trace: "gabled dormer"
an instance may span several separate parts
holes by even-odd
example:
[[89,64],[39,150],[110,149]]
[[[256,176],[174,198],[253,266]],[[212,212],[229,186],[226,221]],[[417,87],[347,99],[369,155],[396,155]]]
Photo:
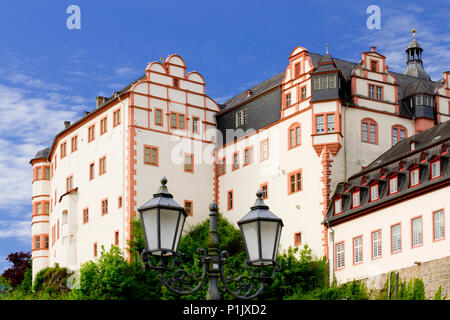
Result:
[[311,102],[321,101],[328,100],[332,100],[340,98],[340,92],[342,87],[341,83],[343,82],[343,76],[341,72],[337,67],[335,62],[327,50],[326,54],[322,56],[318,63],[316,70],[311,74],[312,92],[312,97]]

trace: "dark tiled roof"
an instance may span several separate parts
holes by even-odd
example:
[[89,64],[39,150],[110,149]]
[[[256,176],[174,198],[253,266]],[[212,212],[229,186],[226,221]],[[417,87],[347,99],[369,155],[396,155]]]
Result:
[[49,158],[48,157],[50,153],[50,149],[48,148],[44,148],[46,149],[43,149],[37,152],[33,159],[30,160],[32,160],[45,158]]
[[[331,201],[328,210],[324,223],[332,223],[364,212],[368,210],[375,210],[384,206],[391,202],[408,195],[416,193],[442,183],[447,183],[450,179],[450,157],[449,153],[442,154],[442,146],[444,143],[448,151],[450,147],[450,120],[402,141],[387,151],[363,170],[357,174],[349,178],[347,182],[341,182],[337,184],[333,197],[342,196],[342,205],[343,213],[334,216],[334,201]],[[430,165],[429,160],[432,158],[441,158],[441,177],[430,180]],[[419,178],[420,184],[412,188],[409,187],[410,183],[410,177],[408,168],[413,165],[418,165],[420,171]],[[388,196],[388,179],[389,175],[395,173],[398,175],[398,192]],[[378,181],[379,187],[379,199],[370,203],[370,190],[368,186],[374,180]],[[351,208],[351,190],[355,188],[360,188],[360,199],[361,205],[356,208]],[[411,152],[410,147],[410,141],[418,142],[416,149]],[[422,152],[426,152],[425,161],[421,162],[421,156]],[[382,177],[380,168],[383,168],[385,173]],[[400,170],[400,162],[404,167]]]

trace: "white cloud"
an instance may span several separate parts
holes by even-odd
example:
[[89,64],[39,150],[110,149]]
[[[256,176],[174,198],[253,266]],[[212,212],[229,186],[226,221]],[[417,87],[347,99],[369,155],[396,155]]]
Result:
[[[0,85],[0,135],[0,172],[4,172],[0,178],[0,188],[2,192],[0,196],[0,209],[7,209],[10,216],[24,216],[22,211],[13,209],[30,203],[32,172],[29,160],[41,149],[51,146],[54,136],[64,128],[64,120],[74,121],[79,118],[81,106],[70,104],[66,96],[55,93],[49,98],[40,93],[39,97],[34,96],[32,92],[26,90]],[[84,98],[78,97],[72,97],[73,101],[81,102]]]
[[0,220],[0,239],[5,238],[15,238],[21,241],[29,243],[31,238],[31,221],[28,220],[24,221],[4,221]]
[[138,73],[135,69],[128,67],[119,67],[115,69],[114,72],[116,74],[119,76],[129,76],[138,74]]
[[412,38],[411,29],[416,29],[416,39],[424,50],[423,54],[424,68],[433,80],[437,80],[443,77],[442,72],[447,70],[450,63],[450,31],[447,26],[436,24],[430,19],[424,16],[423,8],[415,6],[410,10],[382,9],[381,14],[381,29],[375,30],[363,29],[361,36],[354,39],[353,41],[359,43],[365,43],[368,47],[372,45],[376,46],[378,52],[386,56],[391,71],[403,73],[406,65],[406,55],[405,50]]

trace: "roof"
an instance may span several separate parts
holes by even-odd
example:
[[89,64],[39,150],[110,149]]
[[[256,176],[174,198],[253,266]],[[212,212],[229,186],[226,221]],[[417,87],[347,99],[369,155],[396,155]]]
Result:
[[[380,168],[392,162],[394,162],[425,149],[429,148],[432,145],[441,143],[450,139],[450,120],[439,124],[429,129],[407,138],[399,142],[376,159],[361,171],[349,178],[350,181],[355,178],[378,168]],[[412,152],[410,145],[413,141],[415,144],[415,148]]]
[[32,160],[43,159],[47,159],[50,153],[50,149],[48,147],[37,152],[33,159],[31,159],[30,163]]
[[[387,151],[363,170],[351,177],[346,181],[337,184],[332,199],[342,198],[342,213],[334,216],[334,201],[330,202],[324,223],[335,224],[353,217],[383,208],[397,202],[441,187],[450,185],[450,155],[448,151],[450,144],[450,120],[402,141]],[[441,177],[430,179],[431,161],[441,159]],[[420,185],[410,188],[410,177],[408,168],[418,168]],[[389,194],[389,178],[393,176],[398,176],[398,192],[394,194]],[[371,183],[378,183],[379,191],[379,198],[375,201],[370,201],[370,187]],[[358,188],[360,192],[360,207],[351,208],[352,202],[351,192]],[[418,142],[417,147],[412,152],[410,148],[410,142]]]

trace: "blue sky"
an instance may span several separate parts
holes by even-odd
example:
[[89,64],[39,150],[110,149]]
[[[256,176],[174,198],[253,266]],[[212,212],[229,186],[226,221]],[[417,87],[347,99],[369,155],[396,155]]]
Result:
[[[297,46],[302,46],[314,53],[325,53],[325,44],[329,42],[329,52],[334,57],[357,62],[361,59],[361,52],[369,50],[370,46],[377,45],[377,51],[386,56],[391,71],[403,72],[405,64],[405,49],[411,38],[411,28],[417,29],[416,38],[424,49],[424,66],[434,81],[442,78],[442,71],[450,69],[450,0],[418,1],[330,1],[326,0],[298,1],[175,1],[153,1],[75,0],[67,1],[3,0],[0,5],[0,33],[2,42],[0,52],[0,172],[0,272],[9,265],[4,259],[9,253],[22,250],[29,251],[31,246],[31,189],[32,173],[29,161],[37,151],[51,144],[54,136],[63,129],[63,120],[75,121],[80,118],[84,110],[94,109],[96,95],[109,96],[142,75],[148,62],[176,53],[183,57],[189,71],[198,71],[205,77],[207,94],[220,103],[235,95],[284,70],[290,53]],[[81,8],[81,30],[70,30],[66,27],[67,7],[74,4]],[[378,5],[381,10],[381,29],[367,29],[366,22],[368,16],[366,10],[369,5]]]

